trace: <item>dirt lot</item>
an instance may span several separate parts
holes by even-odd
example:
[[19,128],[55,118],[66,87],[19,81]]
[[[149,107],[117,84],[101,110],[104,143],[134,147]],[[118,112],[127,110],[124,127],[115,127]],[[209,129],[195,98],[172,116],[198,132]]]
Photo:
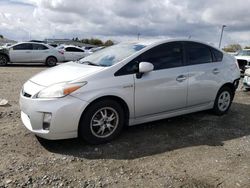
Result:
[[0,108],[0,187],[250,187],[250,92],[237,91],[235,99],[230,111],[227,115],[220,117],[215,116],[208,112],[202,112],[150,123],[127,128],[118,139],[108,144],[96,146],[90,146],[77,139],[54,141],[48,141],[40,140],[26,130],[21,124],[18,101],[19,93],[23,83],[34,74],[47,68],[42,66],[9,66],[0,68],[0,97],[9,100],[9,106]]

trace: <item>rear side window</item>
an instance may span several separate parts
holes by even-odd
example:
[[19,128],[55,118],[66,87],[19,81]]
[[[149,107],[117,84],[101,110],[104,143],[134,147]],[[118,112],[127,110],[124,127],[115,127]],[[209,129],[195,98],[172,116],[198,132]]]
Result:
[[211,48],[211,51],[213,55],[213,62],[221,62],[223,58],[223,53],[213,48]]
[[72,47],[68,47],[64,49],[69,52],[83,52],[85,51],[77,48]]
[[32,44],[28,43],[22,43],[24,44],[19,44],[15,46],[13,46],[13,50],[33,50],[33,48]]
[[187,63],[190,65],[194,65],[199,64],[209,63],[213,62],[212,54],[209,46],[207,46],[203,44],[192,42],[186,42],[185,48],[186,48],[187,59]]
[[38,44],[33,44],[33,50],[45,50],[49,48],[44,45]]

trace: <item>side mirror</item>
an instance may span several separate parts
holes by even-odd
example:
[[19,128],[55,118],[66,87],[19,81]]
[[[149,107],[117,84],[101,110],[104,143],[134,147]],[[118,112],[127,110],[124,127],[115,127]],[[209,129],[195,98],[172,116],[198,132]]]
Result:
[[150,72],[154,70],[154,65],[152,63],[146,62],[140,62],[139,65],[139,71],[136,75],[136,76],[138,79],[141,78],[144,73],[146,73]]
[[153,71],[154,67],[155,66],[151,63],[147,62],[140,62],[139,65],[139,73],[145,73]]

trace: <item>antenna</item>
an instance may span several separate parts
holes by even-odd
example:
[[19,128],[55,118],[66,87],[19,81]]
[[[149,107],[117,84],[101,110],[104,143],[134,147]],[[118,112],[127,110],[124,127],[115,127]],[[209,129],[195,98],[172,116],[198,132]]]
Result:
[[140,35],[141,35],[138,31],[137,36],[138,41],[140,39]]

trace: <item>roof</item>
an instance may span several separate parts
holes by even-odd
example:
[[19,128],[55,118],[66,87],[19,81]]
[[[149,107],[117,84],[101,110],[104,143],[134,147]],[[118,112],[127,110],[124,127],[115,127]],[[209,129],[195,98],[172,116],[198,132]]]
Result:
[[68,47],[72,47],[81,49],[82,48],[77,46],[71,45],[59,45],[61,46],[57,46],[59,47],[63,46],[64,48]]
[[163,43],[172,42],[176,42],[180,41],[180,42],[184,41],[195,42],[207,45],[212,47],[220,51],[222,50],[214,46],[209,43],[197,40],[185,39],[181,39],[181,38],[179,39],[145,39],[133,41],[127,42],[124,43],[129,43],[147,46],[155,46]]

